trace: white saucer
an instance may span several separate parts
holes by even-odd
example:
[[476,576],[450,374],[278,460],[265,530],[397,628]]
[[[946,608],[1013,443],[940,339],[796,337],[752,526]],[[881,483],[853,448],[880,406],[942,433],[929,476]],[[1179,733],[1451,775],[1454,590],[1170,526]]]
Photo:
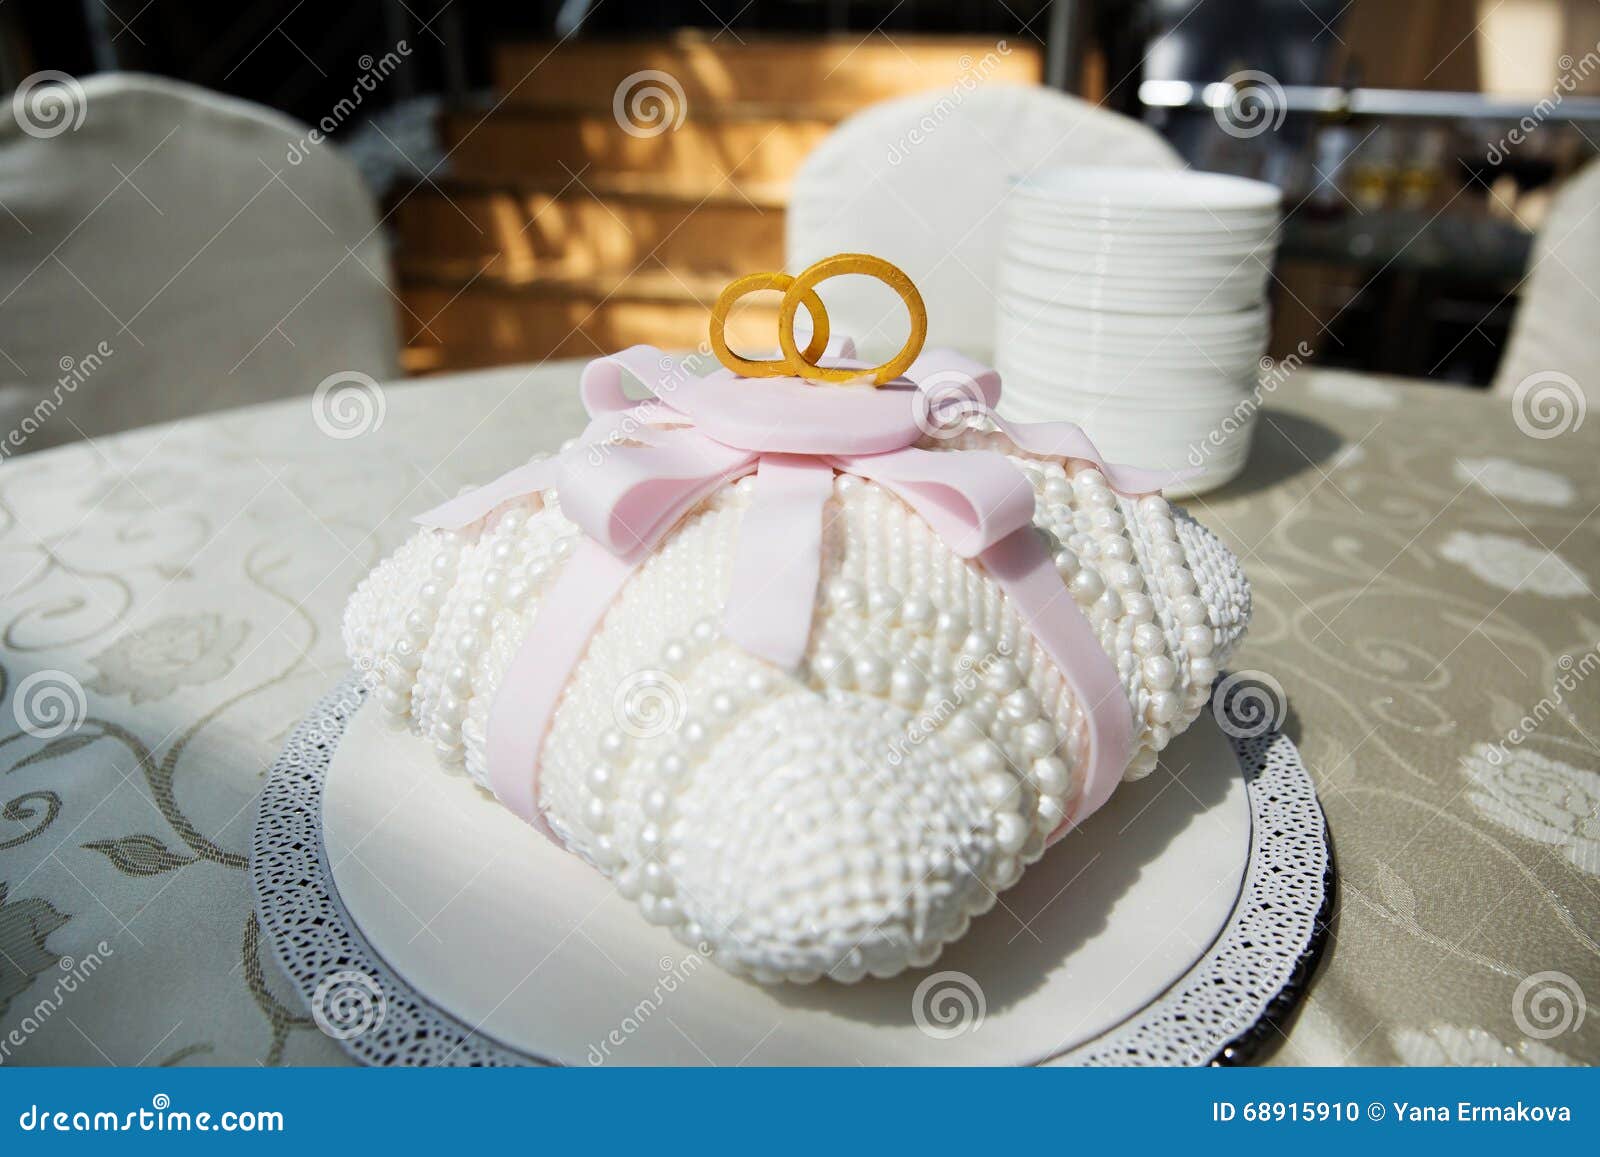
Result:
[[1281,191],[1271,184],[1225,174],[1189,170],[1179,173],[1119,166],[1060,165],[1039,169],[1013,182],[1014,195],[1076,209],[1126,213],[1141,210],[1188,213],[1259,215],[1275,213],[1281,203]]
[[[1168,749],[1163,766],[1145,780],[1124,786],[1084,829],[1061,842],[929,969],[889,981],[766,987],[729,976],[641,918],[603,876],[524,826],[460,773],[441,770],[427,745],[402,732],[387,731],[371,709],[355,712],[327,768],[322,808],[326,856],[340,901],[370,947],[401,980],[472,1030],[523,1054],[567,1064],[1024,1064],[1047,1060],[1106,1033],[1166,993],[1208,951],[1235,910],[1251,851],[1251,807],[1239,759],[1208,713]],[[918,1012],[939,1033],[939,993],[985,1011],[952,1037],[931,1035],[918,1025]],[[958,972],[921,988],[929,975]]]

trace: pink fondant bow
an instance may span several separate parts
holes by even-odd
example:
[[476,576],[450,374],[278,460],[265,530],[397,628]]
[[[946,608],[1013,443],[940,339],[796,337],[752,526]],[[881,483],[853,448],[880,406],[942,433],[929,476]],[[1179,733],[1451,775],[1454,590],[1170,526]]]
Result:
[[[910,505],[958,556],[977,560],[1010,596],[1024,622],[1064,676],[1089,720],[1085,783],[1070,819],[1078,822],[1108,798],[1131,754],[1132,720],[1117,674],[1061,580],[1032,523],[1035,496],[1027,479],[1004,455],[990,450],[928,450],[929,439],[954,434],[974,414],[988,419],[1024,453],[1093,463],[1114,489],[1131,496],[1156,491],[1174,475],[1105,464],[1081,428],[1066,422],[1009,424],[993,412],[1001,386],[996,372],[951,351],[928,350],[909,367],[904,383],[877,389],[820,385],[793,378],[744,379],[724,370],[699,378],[652,346],[637,346],[586,366],[579,392],[592,421],[582,435],[554,458],[534,461],[418,517],[423,526],[462,530],[508,502],[552,487],[585,538],[541,603],[532,632],[512,662],[490,713],[487,741],[488,772],[498,799],[549,835],[538,804],[537,763],[546,729],[564,687],[610,603],[633,571],[688,511],[730,480],[755,472],[755,493],[741,525],[723,622],[728,637],[754,655],[791,670],[805,657],[820,570],[823,515],[837,471],[876,481]],[[654,397],[637,403],[623,391],[624,374],[639,380]],[[854,351],[847,339],[830,348],[832,364],[854,365]]]

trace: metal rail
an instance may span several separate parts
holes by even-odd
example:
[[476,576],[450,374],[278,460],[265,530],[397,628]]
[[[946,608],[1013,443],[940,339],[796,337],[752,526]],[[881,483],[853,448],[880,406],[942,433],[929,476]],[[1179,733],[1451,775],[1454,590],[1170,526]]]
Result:
[[1521,99],[1464,92],[1322,86],[1278,85],[1265,78],[1238,85],[1226,81],[1198,84],[1180,80],[1147,79],[1139,85],[1139,100],[1148,108],[1223,108],[1233,105],[1247,108],[1255,101],[1272,111],[1362,117],[1401,117],[1447,119],[1519,120],[1530,115],[1541,121],[1600,121],[1600,97],[1569,96],[1556,89],[1544,96],[1531,95]]

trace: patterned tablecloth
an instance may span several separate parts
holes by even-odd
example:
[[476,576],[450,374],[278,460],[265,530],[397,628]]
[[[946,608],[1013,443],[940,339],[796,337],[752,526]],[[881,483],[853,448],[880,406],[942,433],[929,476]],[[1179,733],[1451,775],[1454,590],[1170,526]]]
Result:
[[[343,671],[338,618],[352,584],[407,534],[407,516],[576,432],[579,422],[572,363],[396,385],[321,414],[302,399],[27,456],[0,466],[0,624],[5,700],[0,726],[0,1063],[338,1063],[343,1055],[289,991],[252,916],[244,868],[255,798],[287,731]],[[1246,477],[1189,505],[1243,555],[1256,590],[1256,624],[1233,668],[1259,671],[1287,692],[1287,727],[1316,775],[1339,859],[1339,905],[1328,950],[1304,1007],[1275,1056],[1278,1063],[1569,1063],[1600,1058],[1600,885],[1600,520],[1600,424],[1540,423],[1505,400],[1434,386],[1304,371],[1270,393]]]

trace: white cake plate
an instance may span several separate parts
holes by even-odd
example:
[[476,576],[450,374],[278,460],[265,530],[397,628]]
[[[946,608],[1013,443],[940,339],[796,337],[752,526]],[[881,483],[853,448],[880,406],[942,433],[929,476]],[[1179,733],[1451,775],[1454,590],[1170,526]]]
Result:
[[930,968],[885,981],[766,986],[732,977],[642,918],[602,875],[537,835],[459,773],[442,771],[426,744],[383,726],[353,680],[338,687],[303,721],[272,772],[257,821],[251,872],[263,925],[321,1026],[368,1063],[757,1064],[1197,1064],[1242,1061],[1276,1036],[1315,963],[1331,908],[1331,856],[1320,806],[1293,744],[1278,732],[1229,739],[1209,712],[1168,749],[1154,775],[1124,787],[1079,831],[1060,843]]

